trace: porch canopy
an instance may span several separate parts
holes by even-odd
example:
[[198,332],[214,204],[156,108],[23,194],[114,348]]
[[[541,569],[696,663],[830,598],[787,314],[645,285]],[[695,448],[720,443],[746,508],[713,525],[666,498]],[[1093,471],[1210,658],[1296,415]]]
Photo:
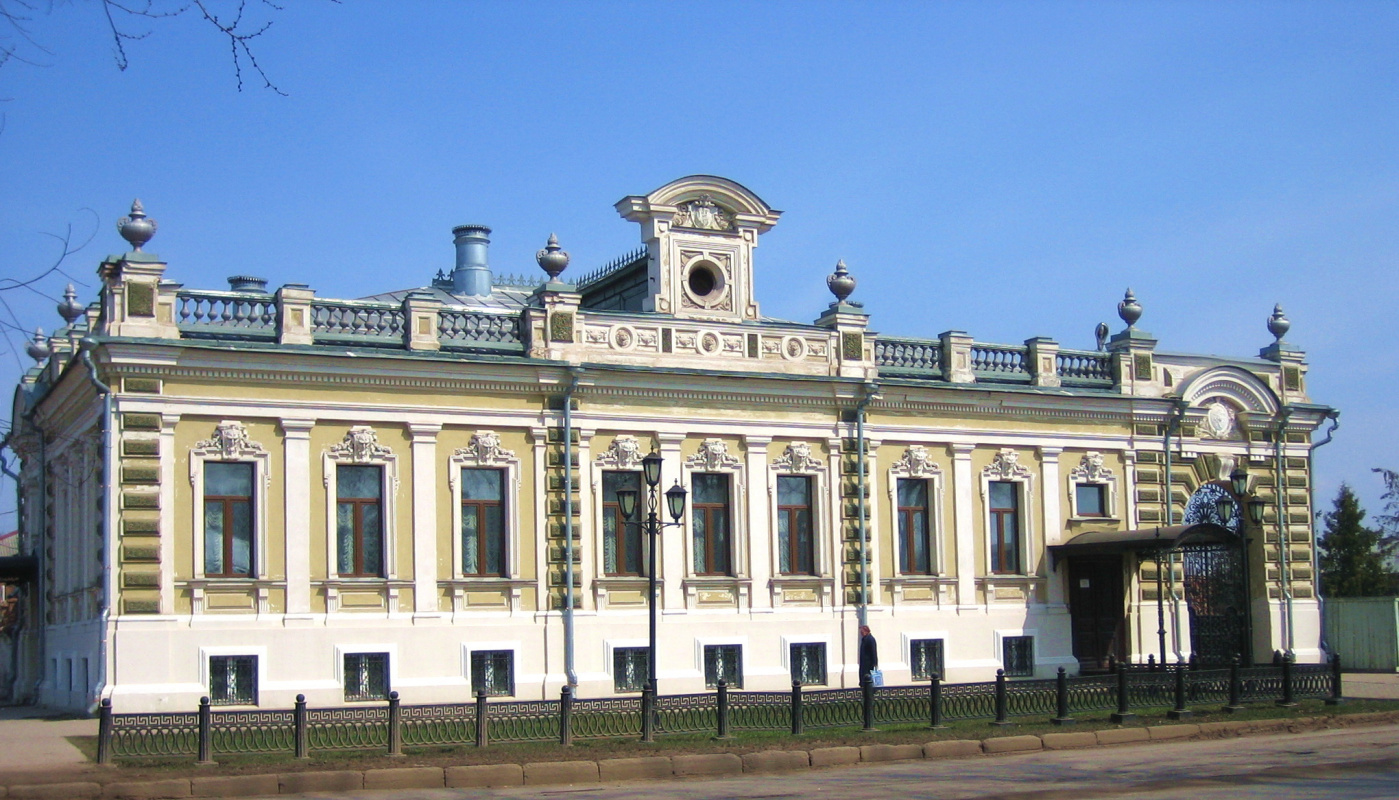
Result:
[[1210,522],[1203,522],[1182,525],[1164,526],[1123,531],[1087,531],[1059,544],[1048,546],[1055,567],[1063,557],[1081,555],[1119,555],[1129,551],[1172,551],[1191,544],[1237,544],[1241,542],[1239,536],[1225,527]]

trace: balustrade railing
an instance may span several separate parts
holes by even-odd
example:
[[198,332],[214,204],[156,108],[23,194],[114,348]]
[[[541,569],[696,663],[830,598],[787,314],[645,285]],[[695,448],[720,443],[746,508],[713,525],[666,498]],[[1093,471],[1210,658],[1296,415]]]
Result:
[[971,369],[980,377],[984,376],[989,378],[1003,380],[1015,378],[1030,379],[1030,373],[1027,361],[1027,348],[1023,346],[975,343],[971,347]]
[[521,342],[519,327],[520,317],[516,314],[492,313],[462,309],[442,309],[438,315],[438,337],[443,347],[452,348],[508,346],[518,349]]
[[275,339],[277,334],[277,305],[274,296],[240,292],[180,291],[176,297],[175,321],[183,336],[191,338],[210,337]]
[[886,339],[876,339],[875,350],[875,365],[884,368],[914,370],[932,375],[940,375],[942,368],[942,344],[937,341]]
[[1073,386],[1111,386],[1113,382],[1112,365],[1112,356],[1106,352],[1061,350],[1056,354],[1056,369],[1063,384]]
[[406,325],[403,307],[394,304],[351,301],[316,300],[311,303],[311,327],[313,336],[318,340],[341,339],[372,340],[376,339],[401,344]]
[[[312,751],[474,745],[495,743],[638,737],[641,731],[641,703],[637,696],[571,700],[568,731],[560,730],[561,701],[489,701],[483,693],[472,703],[396,707],[396,697],[388,704],[325,709],[209,711],[208,733],[201,732],[200,713],[112,714],[109,700],[101,705],[99,759],[195,756],[199,753],[294,753],[300,740]],[[806,729],[858,728],[863,724],[861,688],[782,692],[728,691],[723,720],[716,692],[657,697],[654,714],[656,733],[666,735],[740,731],[781,731],[793,728],[794,713]],[[1231,701],[1231,670],[1123,669],[1120,674],[1006,681],[1004,716],[1062,718],[1061,713],[1101,712],[1117,707],[1118,678],[1126,678],[1128,707],[1161,709],[1176,705],[1176,676],[1183,678],[1185,704],[1196,706]],[[936,692],[927,684],[873,688],[873,722],[887,724],[927,724],[931,720],[990,720],[998,716],[996,682],[940,684]],[[1291,664],[1289,673],[1277,664],[1238,669],[1240,698],[1247,702],[1268,702],[1294,698],[1330,698],[1336,692],[1337,666]],[[478,741],[477,719],[485,723]]]

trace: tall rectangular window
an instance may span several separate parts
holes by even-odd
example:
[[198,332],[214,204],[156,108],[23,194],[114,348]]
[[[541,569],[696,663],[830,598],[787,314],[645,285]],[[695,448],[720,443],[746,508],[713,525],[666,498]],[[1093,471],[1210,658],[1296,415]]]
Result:
[[246,462],[204,462],[204,573],[206,577],[252,577],[253,549],[253,498],[254,464]]
[[824,643],[796,643],[790,645],[790,671],[792,680],[803,685],[823,685],[827,683],[826,670],[826,648]]
[[932,551],[929,533],[928,481],[920,479],[898,479],[897,485],[900,573],[929,575],[933,570]]
[[504,500],[504,471],[495,469],[463,468],[461,472],[462,575],[500,577],[506,576]]
[[[606,575],[619,576],[638,576],[643,574],[642,557],[642,532],[638,520],[640,507],[645,499],[641,491],[641,479],[639,471],[609,471],[603,473],[602,486],[604,568]],[[638,508],[629,519],[623,516],[616,494],[620,488],[638,491]]]
[[514,696],[513,667],[513,650],[487,651],[471,651],[471,676],[473,695],[484,690],[488,696]]
[[634,647],[630,648],[614,648],[613,653],[614,683],[614,691],[619,693],[626,692],[639,692],[644,689],[648,679],[648,650],[643,647]]
[[996,481],[990,483],[991,561],[991,572],[995,574],[1020,574],[1020,532],[1018,484],[1014,482]]
[[1007,636],[1002,639],[1002,658],[1003,668],[1007,677],[1031,677],[1034,673],[1033,646],[1033,636]]
[[718,681],[724,680],[728,688],[741,689],[743,685],[741,645],[730,644],[726,645],[704,645],[704,664],[706,687],[711,688],[717,687]]
[[336,465],[337,518],[337,574],[350,577],[381,577],[383,572],[382,468],[378,466]]
[[366,701],[387,699],[389,691],[389,653],[352,653],[344,655],[344,689],[346,701]]
[[779,476],[777,482],[779,545],[779,570],[782,574],[795,575],[815,575],[815,549],[812,528],[812,499],[811,478],[802,476]]
[[209,661],[209,695],[211,705],[257,705],[257,656],[210,656]]
[[944,664],[944,643],[942,639],[920,639],[910,641],[911,676],[915,680],[928,680],[935,674],[945,680],[946,676]]
[[701,575],[727,575],[731,573],[729,483],[729,474],[697,473],[692,476],[692,536],[694,573]]
[[1103,517],[1107,516],[1105,497],[1105,485],[1098,484],[1078,483],[1075,488],[1075,509],[1078,517]]

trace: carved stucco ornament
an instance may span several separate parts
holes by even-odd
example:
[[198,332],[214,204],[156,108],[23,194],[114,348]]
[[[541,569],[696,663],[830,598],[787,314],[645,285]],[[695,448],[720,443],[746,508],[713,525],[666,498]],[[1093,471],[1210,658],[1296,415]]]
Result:
[[820,461],[812,456],[812,445],[806,442],[791,442],[785,449],[782,456],[774,460],[772,466],[777,469],[793,472],[812,472],[820,470]]
[[250,440],[247,430],[241,422],[232,420],[225,420],[218,423],[211,438],[197,442],[194,446],[194,450],[214,455],[223,460],[229,461],[261,455],[266,452],[262,445]]
[[941,474],[940,467],[931,459],[931,455],[927,447],[920,445],[910,445],[905,451],[900,460],[895,464],[894,468],[897,473],[911,477],[926,477]]
[[613,441],[606,452],[600,455],[598,461],[601,466],[622,469],[635,469],[640,467],[642,456],[640,443],[635,436],[627,435],[619,435]]
[[703,440],[698,453],[686,459],[686,466],[705,471],[714,471],[726,469],[738,469],[741,465],[741,460],[728,454],[728,444],[722,440],[712,438]]
[[991,463],[983,470],[983,474],[998,480],[1011,480],[1021,478],[1027,478],[1031,476],[1030,470],[1018,463],[1019,453],[1010,448],[1002,448],[996,455]]
[[480,431],[473,435],[470,444],[466,447],[457,449],[454,455],[471,459],[479,464],[486,465],[508,462],[515,460],[515,452],[504,449],[501,445],[501,440],[498,434],[492,431]]
[[713,201],[711,195],[705,194],[694,200],[681,204],[672,221],[672,225],[702,230],[724,231],[733,229],[732,215]]
[[1095,451],[1089,451],[1083,455],[1078,466],[1069,472],[1071,479],[1076,481],[1091,482],[1102,482],[1112,478],[1113,471],[1105,466],[1105,459],[1101,452]]
[[371,426],[354,426],[349,429],[341,443],[330,448],[329,453],[333,458],[348,460],[358,464],[380,459],[392,458],[393,454],[391,448],[378,444],[376,431]]

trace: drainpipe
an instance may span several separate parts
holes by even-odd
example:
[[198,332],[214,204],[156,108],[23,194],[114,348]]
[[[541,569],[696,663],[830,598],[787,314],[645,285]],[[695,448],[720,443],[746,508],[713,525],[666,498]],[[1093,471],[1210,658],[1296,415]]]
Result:
[[1277,506],[1277,525],[1279,540],[1280,579],[1282,584],[1283,614],[1284,654],[1291,658],[1294,650],[1293,605],[1290,572],[1290,547],[1287,517],[1285,458],[1283,452],[1285,428],[1292,411],[1290,405],[1280,408],[1274,433],[1275,487]]
[[107,693],[111,609],[114,602],[112,576],[115,565],[115,529],[113,517],[113,492],[111,488],[113,439],[112,428],[113,395],[111,389],[99,379],[91,354],[97,343],[92,338],[85,338],[81,340],[81,359],[87,370],[87,378],[94,388],[103,398],[103,408],[100,422],[103,448],[101,483],[105,494],[102,518],[103,537],[106,563],[103,573],[103,605],[101,614],[99,648],[97,663],[99,672],[94,702],[88,712],[94,714],[101,698]]
[[[1176,398],[1169,414],[1163,441],[1164,453],[1164,465],[1166,520],[1167,527],[1174,526],[1172,458],[1172,435],[1177,431],[1185,413],[1186,405],[1185,400]],[[1173,549],[1168,554],[1168,581],[1171,598],[1172,620],[1172,642],[1174,654],[1177,661],[1182,659],[1180,628],[1180,609],[1177,594],[1174,570],[1176,555]]]
[[[35,587],[35,612],[38,635],[38,671],[33,690],[36,705],[42,704],[42,692],[47,673],[47,589],[44,539],[47,527],[47,448],[44,433],[36,421],[37,407],[23,414],[38,435],[39,453],[37,498],[38,506],[36,513],[38,530],[29,543],[34,549],[37,563]],[[17,528],[23,531],[23,516],[17,518]],[[22,499],[22,490],[17,479],[17,492]],[[22,514],[23,505],[17,505],[17,514]],[[22,543],[26,535],[21,532]]]
[[1316,449],[1331,442],[1334,434],[1339,426],[1339,410],[1329,410],[1325,418],[1330,420],[1331,426],[1326,432],[1324,439],[1309,445],[1309,464],[1313,469],[1308,481],[1309,499],[1309,508],[1311,516],[1312,536],[1311,548],[1312,556],[1312,573],[1318,601],[1318,610],[1323,621],[1321,647],[1326,652],[1330,651],[1329,642],[1326,637],[1325,614],[1325,599],[1322,595],[1319,571],[1319,557],[1317,545],[1317,521],[1314,470],[1314,453]]
[[575,670],[574,603],[573,505],[572,446],[572,422],[571,411],[572,399],[583,369],[575,366],[569,368],[570,381],[563,395],[564,446],[565,476],[564,486],[565,492],[565,598],[563,611],[564,647],[566,677],[569,687],[577,687],[577,675]]
[[[2,451],[9,446],[11,430],[0,443],[0,472],[14,480],[16,487],[16,530],[24,530],[24,500],[20,475],[12,470]],[[11,636],[11,654],[10,677],[8,694],[12,703],[19,704],[17,692],[19,681],[19,656],[21,635],[24,630],[24,614],[17,614],[18,628]],[[19,552],[22,556],[26,551],[25,546],[28,538],[24,533],[19,533]],[[43,664],[41,659],[40,664],[42,670]]]
[[867,489],[864,424],[867,405],[877,396],[877,384],[868,382],[862,385],[863,395],[856,407],[858,475],[858,504],[861,563],[861,591],[860,602],[857,607],[858,624],[863,626],[868,624],[869,573],[869,563],[866,489]]

